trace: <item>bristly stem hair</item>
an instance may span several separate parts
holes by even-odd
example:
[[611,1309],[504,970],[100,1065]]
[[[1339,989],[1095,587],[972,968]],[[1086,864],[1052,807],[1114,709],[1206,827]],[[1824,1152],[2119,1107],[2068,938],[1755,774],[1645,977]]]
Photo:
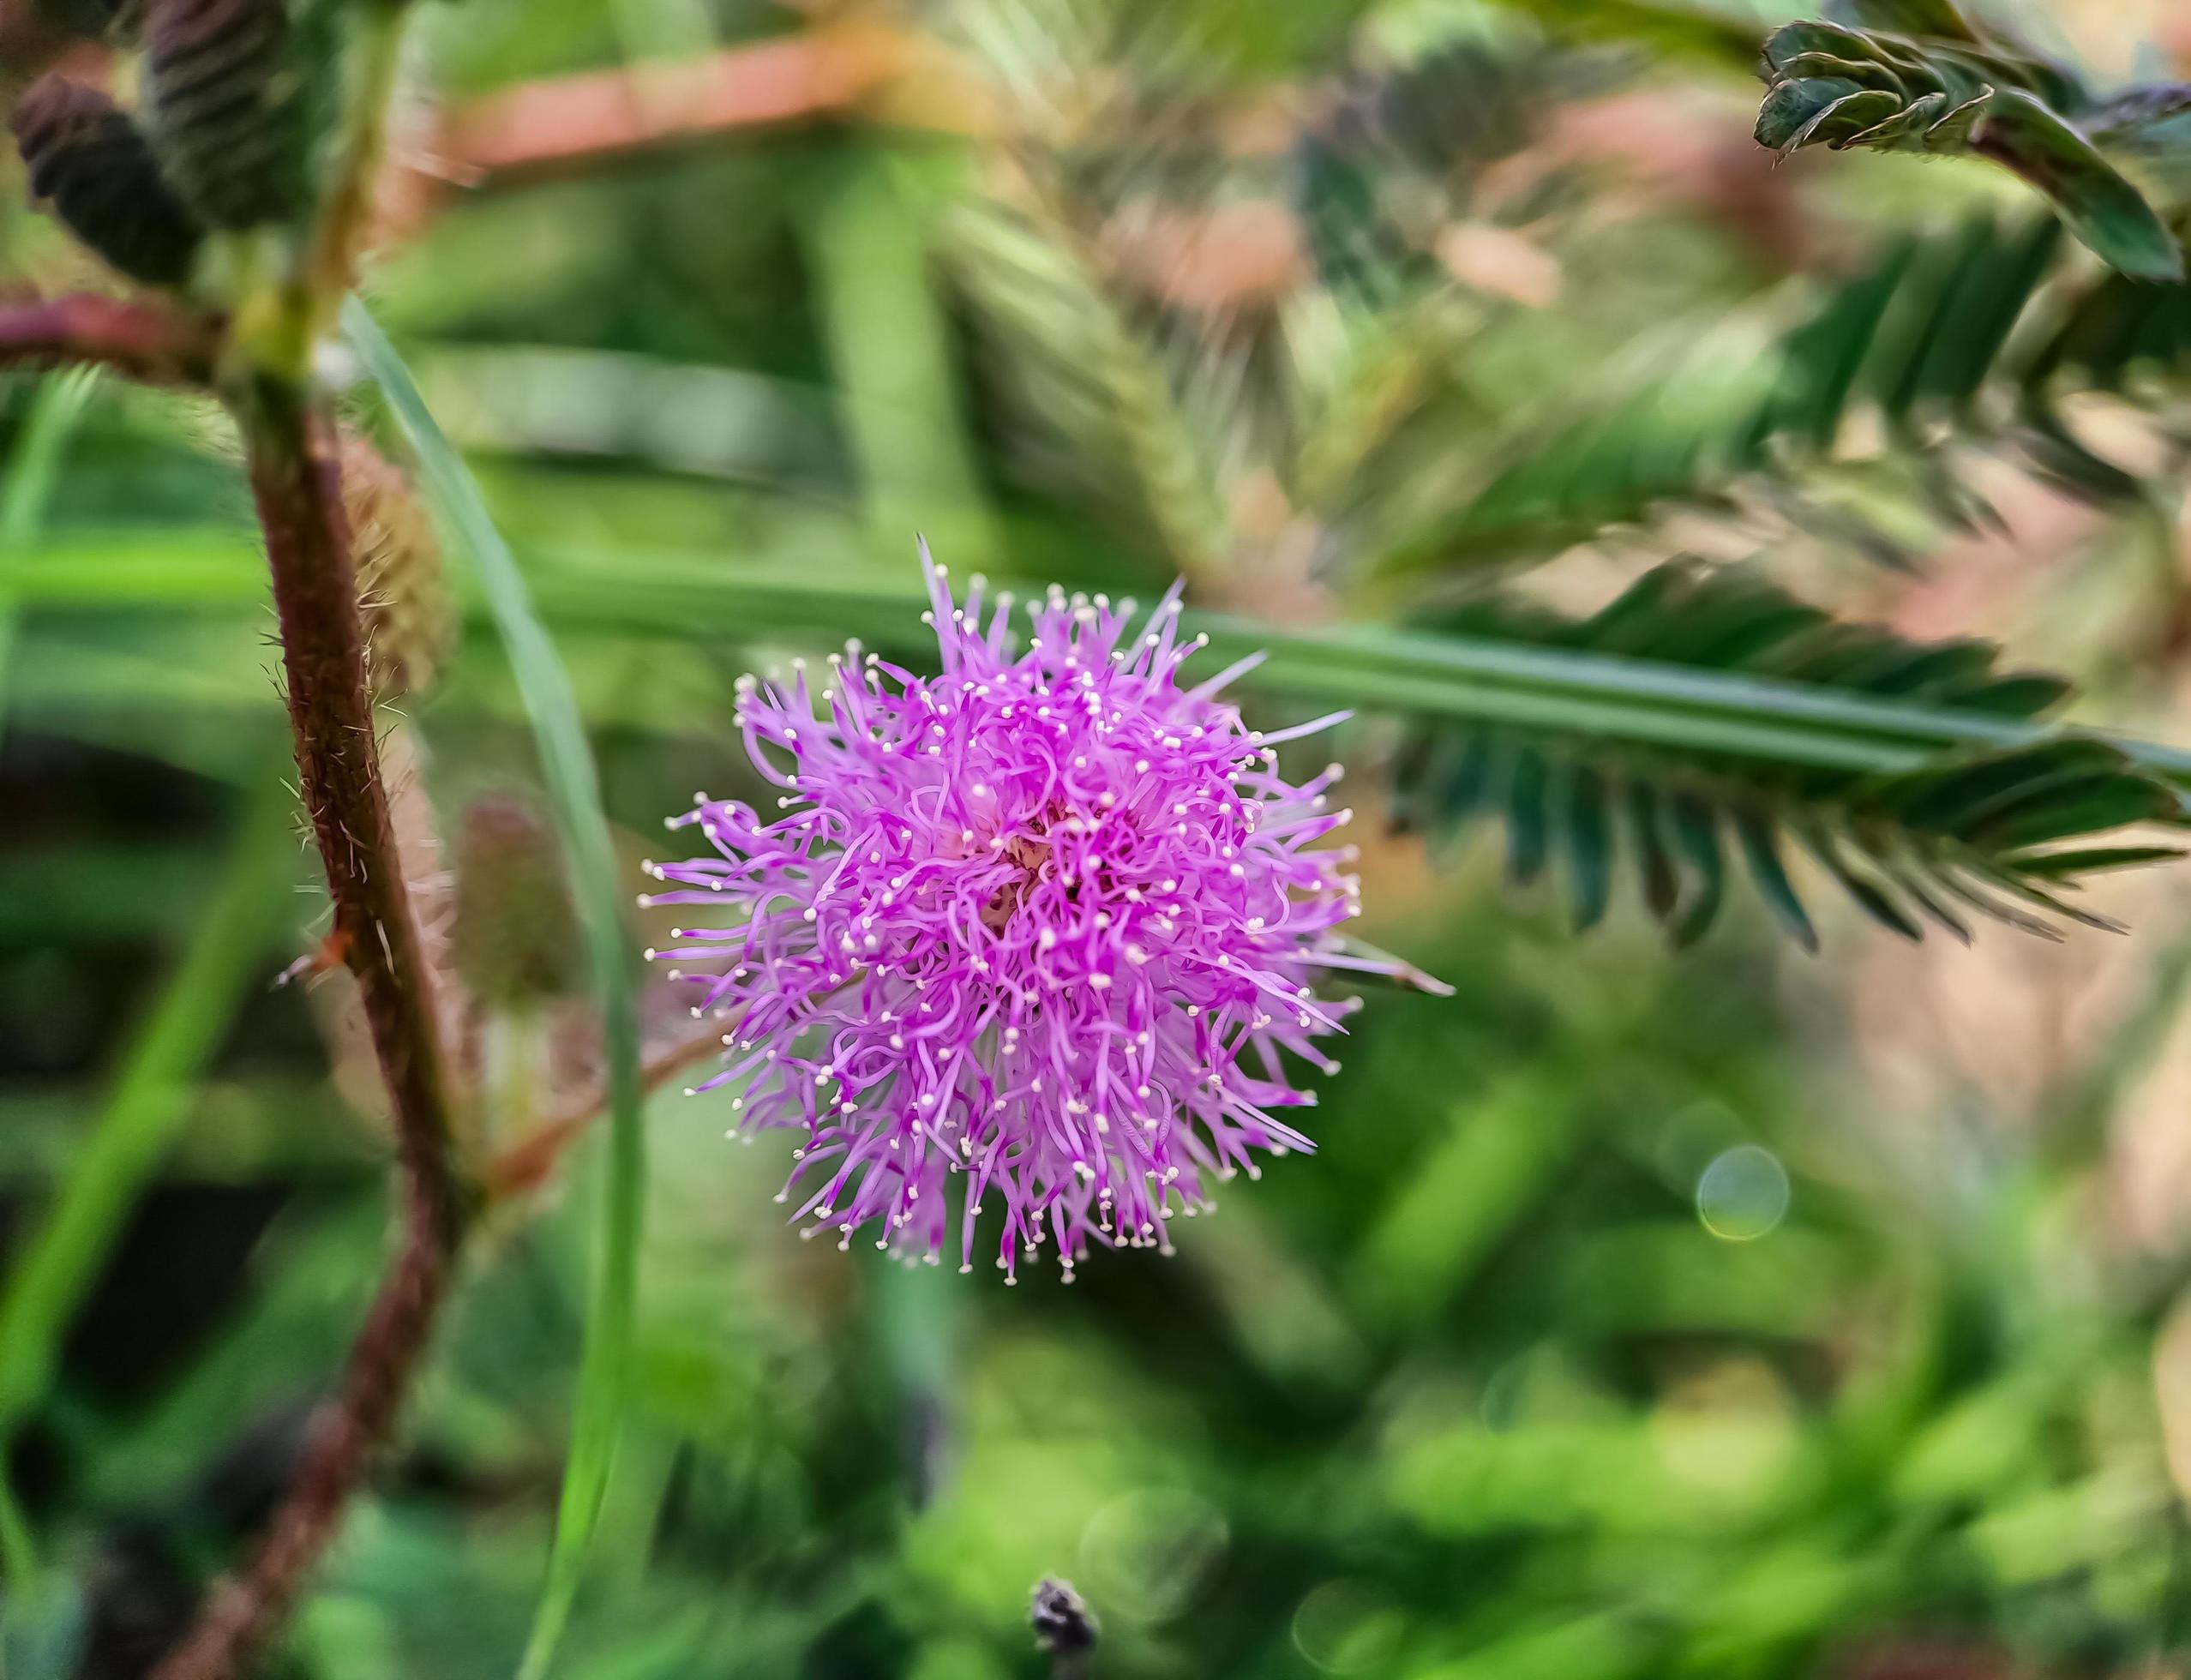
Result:
[[[361,0],[345,57],[339,127],[322,153],[330,161],[301,226],[267,223],[218,234],[220,300],[68,297],[0,309],[0,366],[100,365],[129,379],[216,391],[236,418],[267,545],[301,790],[328,884],[334,923],[326,951],[354,975],[393,1119],[399,1170],[401,1233],[336,1393],[317,1417],[291,1485],[243,1573],[213,1589],[197,1622],[156,1671],[160,1680],[224,1680],[240,1672],[277,1630],[398,1419],[448,1292],[476,1195],[459,1167],[430,968],[414,922],[382,772],[332,405],[314,372],[314,352],[351,286],[373,212],[407,0]],[[237,0],[229,15],[195,15],[192,27],[264,33],[264,12],[284,0]]]
[[217,383],[243,436],[253,496],[267,541],[301,788],[333,902],[333,945],[354,975],[395,1122],[403,1228],[335,1395],[320,1414],[291,1485],[244,1572],[216,1589],[194,1628],[158,1671],[159,1680],[222,1680],[238,1672],[279,1626],[398,1419],[449,1291],[472,1199],[457,1164],[450,1095],[433,997],[434,979],[414,923],[381,765],[333,407],[313,374],[313,351],[350,287],[373,204],[405,8],[399,0],[361,7],[332,165],[306,237],[237,301]]
[[372,0],[359,9],[330,168],[305,228],[241,231],[226,254],[231,280],[223,310],[179,302],[70,297],[0,310],[0,366],[99,365],[132,379],[217,390],[237,421],[268,555],[300,785],[333,899],[333,930],[327,947],[354,975],[393,1118],[399,1169],[402,1231],[336,1394],[317,1418],[292,1484],[244,1571],[213,1590],[197,1623],[156,1671],[161,1680],[223,1680],[239,1672],[276,1631],[397,1419],[448,1293],[474,1196],[458,1164],[446,1067],[437,1034],[433,977],[413,920],[381,770],[332,406],[313,373],[313,351],[351,286],[373,206],[405,0]]
[[433,981],[413,922],[379,759],[332,414],[307,380],[248,367],[223,390],[244,437],[253,495],[267,538],[301,787],[334,903],[334,943],[355,977],[394,1118],[404,1210],[403,1232],[335,1395],[317,1420],[294,1481],[246,1571],[216,1591],[197,1625],[158,1672],[161,1680],[210,1680],[233,1674],[280,1621],[395,1421],[448,1289],[471,1198],[456,1167],[448,1095],[432,999]]

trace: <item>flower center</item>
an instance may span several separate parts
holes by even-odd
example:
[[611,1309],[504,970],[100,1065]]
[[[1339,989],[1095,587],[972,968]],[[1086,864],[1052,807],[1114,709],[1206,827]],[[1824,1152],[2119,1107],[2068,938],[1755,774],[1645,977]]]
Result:
[[1001,933],[1033,885],[1042,864],[1048,859],[1050,849],[1046,843],[1017,835],[1006,842],[1000,854],[1017,868],[1017,876],[994,892],[980,915],[984,927],[993,933]]

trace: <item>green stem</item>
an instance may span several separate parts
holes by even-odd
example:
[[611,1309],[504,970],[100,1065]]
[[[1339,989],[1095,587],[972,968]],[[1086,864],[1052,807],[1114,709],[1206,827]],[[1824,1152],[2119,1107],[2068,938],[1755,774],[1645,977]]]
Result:
[[[0,560],[11,561],[37,545],[58,475],[62,456],[92,387],[92,376],[81,373],[46,378],[39,386],[0,487]],[[7,674],[19,627],[19,608],[11,593],[0,586],[0,732],[4,732]]]
[[[1822,685],[1684,668],[1670,663],[1478,637],[1426,636],[1360,625],[1290,633],[1229,617],[1187,613],[1182,627],[1211,633],[1210,651],[1188,669],[1188,679],[1258,649],[1270,656],[1241,686],[1355,707],[1585,732],[1611,740],[1889,774],[1941,753],[2025,746],[2074,734],[2103,740],[2178,788],[2191,789],[2191,753],[2179,747],[2047,720],[2026,720],[1915,701],[1846,695]],[[665,550],[603,550],[551,547],[527,552],[526,583],[548,621],[576,632],[645,638],[860,635],[879,647],[916,644],[919,596],[901,585],[724,571],[715,556]],[[51,545],[14,580],[20,599],[72,606],[129,604],[216,612],[242,604],[231,543],[167,534],[156,547],[105,537]]]
[[621,918],[627,894],[600,798],[598,779],[575,695],[513,555],[495,525],[475,481],[427,408],[401,359],[362,306],[353,300],[345,311],[345,327],[415,450],[422,476],[472,562],[536,735],[556,826],[570,867],[592,987],[602,1005],[609,1129],[572,1437],[546,1582],[520,1671],[524,1680],[545,1676],[571,1611],[606,1493],[615,1455],[633,1331],[645,1193],[644,1089],[633,953]]
[[[11,557],[34,545],[43,525],[64,447],[89,389],[89,379],[80,375],[49,377],[39,385],[0,489],[0,557]],[[20,1593],[29,1591],[39,1570],[34,1532],[13,1493],[7,1461],[10,1434],[4,1411],[0,1409],[0,1575]],[[18,629],[18,613],[15,602],[0,594],[0,726],[4,726],[7,670]],[[5,1312],[0,1309],[0,1347],[7,1345]]]
[[27,1518],[15,1496],[3,1464],[0,1464],[0,1570],[12,1594],[27,1595],[33,1591],[39,1578],[39,1555],[37,1539]]
[[378,0],[353,9],[358,31],[346,54],[345,104],[329,192],[320,207],[305,253],[306,285],[316,312],[310,333],[314,341],[333,327],[335,315],[354,281],[358,255],[371,226],[401,52],[406,0]]

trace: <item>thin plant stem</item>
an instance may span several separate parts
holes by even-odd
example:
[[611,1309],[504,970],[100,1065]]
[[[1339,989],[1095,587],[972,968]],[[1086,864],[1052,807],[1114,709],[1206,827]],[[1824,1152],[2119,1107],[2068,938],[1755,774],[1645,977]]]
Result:
[[[607,1108],[608,1092],[603,1088],[546,1117],[503,1146],[485,1162],[479,1175],[483,1195],[491,1202],[522,1194],[548,1181],[565,1151],[579,1139]],[[653,1049],[643,1058],[640,1077],[644,1089],[653,1092],[693,1064],[721,1053],[721,1023],[711,1022],[687,1036]]]
[[27,1516],[15,1494],[10,1478],[0,1474],[0,1565],[11,1593],[32,1593],[39,1578],[39,1553],[38,1542]]
[[217,362],[220,393],[237,422],[270,567],[301,790],[327,877],[334,915],[329,948],[352,972],[393,1117],[401,1196],[400,1235],[334,1397],[318,1414],[297,1474],[245,1570],[214,1592],[197,1623],[156,1672],[159,1680],[229,1680],[279,1626],[397,1420],[452,1284],[473,1199],[459,1173],[432,971],[413,916],[381,763],[332,406],[311,375],[312,352],[349,289],[383,149],[405,0],[367,6],[345,64],[346,97],[325,187],[306,240],[287,264],[260,273],[241,293]]
[[256,1553],[242,1575],[217,1590],[197,1625],[158,1671],[159,1680],[216,1680],[235,1674],[279,1624],[395,1421],[447,1295],[469,1212],[469,1194],[457,1173],[431,975],[413,921],[380,766],[332,415],[303,382],[267,370],[245,375],[228,393],[245,440],[251,486],[267,543],[301,787],[335,908],[333,941],[354,975],[393,1113],[403,1203],[402,1237],[353,1349],[339,1393],[317,1419],[299,1471]]
[[359,33],[348,54],[345,111],[339,153],[333,168],[329,189],[319,208],[303,260],[304,286],[315,309],[314,337],[328,329],[355,279],[358,256],[370,231],[376,189],[387,151],[389,117],[400,57],[406,0],[376,0],[357,9]]
[[[0,489],[0,556],[14,556],[34,544],[42,527],[65,446],[95,373],[78,372],[41,382]],[[0,1399],[0,1574],[16,1592],[30,1591],[39,1570],[35,1534],[14,1493],[8,1461],[9,1434],[3,1399]],[[0,729],[4,729],[7,673],[19,623],[15,604],[0,592]]]
[[345,309],[345,328],[417,453],[422,476],[474,564],[538,743],[551,813],[568,862],[589,976],[601,1010],[609,1126],[589,1285],[585,1335],[561,1492],[545,1581],[519,1671],[522,1680],[543,1680],[572,1609],[613,1469],[633,1341],[646,1178],[639,993],[622,909],[627,902],[609,826],[601,806],[599,780],[574,693],[511,551],[489,513],[475,481],[424,404],[407,369],[364,309],[353,298]]
[[213,379],[219,346],[218,324],[209,317],[165,305],[90,294],[75,294],[0,308],[0,367],[98,366],[141,383],[207,387]]

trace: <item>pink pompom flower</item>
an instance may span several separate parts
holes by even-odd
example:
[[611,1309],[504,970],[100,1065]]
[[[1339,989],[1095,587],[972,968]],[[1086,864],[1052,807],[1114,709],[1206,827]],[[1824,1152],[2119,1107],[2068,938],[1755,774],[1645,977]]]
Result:
[[1330,968],[1400,973],[1400,964],[1349,951],[1338,931],[1360,911],[1353,851],[1316,849],[1351,813],[1328,808],[1336,765],[1297,785],[1281,777],[1275,746],[1339,722],[1345,713],[1263,735],[1218,694],[1261,655],[1183,687],[1180,667],[1207,639],[1180,639],[1176,586],[1135,633],[1132,604],[1048,591],[1020,648],[1007,593],[987,603],[978,579],[961,609],[922,544],[939,674],[924,679],[849,644],[816,694],[800,661],[788,686],[741,679],[738,716],[754,766],[783,792],[774,813],[703,795],[671,828],[697,827],[711,852],[649,870],[674,888],[645,900],[705,909],[661,952],[724,1026],[725,1065],[699,1089],[733,1086],[738,1131],[784,1128],[801,1135],[785,1193],[813,1233],[876,1227],[878,1245],[934,1263],[956,1231],[962,1271],[987,1239],[1006,1275],[1052,1240],[1068,1278],[1091,1244],[1168,1248],[1167,1221],[1208,1209],[1211,1183],[1312,1143],[1280,1115],[1315,1101],[1289,1077],[1288,1058],[1327,1072],[1336,1067],[1317,1046],[1360,1001],[1318,998],[1313,984]]

